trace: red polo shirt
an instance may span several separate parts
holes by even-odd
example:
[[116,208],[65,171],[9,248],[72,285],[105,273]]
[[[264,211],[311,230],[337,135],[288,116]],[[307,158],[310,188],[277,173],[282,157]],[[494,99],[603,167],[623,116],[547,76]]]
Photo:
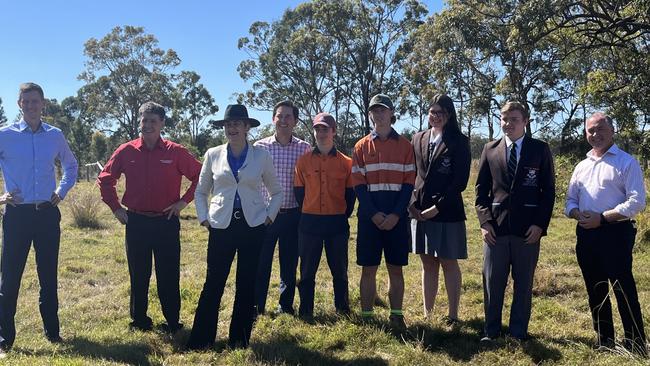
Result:
[[[187,149],[181,145],[161,138],[152,150],[147,149],[141,137],[123,144],[118,147],[104,167],[97,179],[103,201],[114,211],[122,207],[119,202],[115,186],[122,174],[126,175],[126,188],[121,202],[129,209],[136,211],[158,213],[181,199],[189,204],[193,199],[201,168],[201,163],[189,153]],[[182,175],[191,181],[191,185],[181,198],[180,194]]]

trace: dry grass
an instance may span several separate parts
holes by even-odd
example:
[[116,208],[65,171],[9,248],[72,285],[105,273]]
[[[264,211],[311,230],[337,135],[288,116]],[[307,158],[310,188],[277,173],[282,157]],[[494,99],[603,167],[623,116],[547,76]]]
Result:
[[[64,343],[53,345],[44,340],[38,306],[38,283],[32,251],[24,274],[16,319],[18,334],[14,349],[3,363],[13,365],[353,365],[529,365],[533,364],[584,365],[640,365],[644,362],[627,354],[595,352],[591,347],[596,335],[592,331],[586,296],[574,252],[574,223],[558,214],[553,218],[548,237],[543,239],[535,285],[530,331],[534,339],[524,345],[507,338],[499,340],[494,348],[484,349],[479,344],[479,333],[482,327],[483,311],[481,275],[482,249],[473,208],[473,192],[470,187],[465,194],[466,201],[469,259],[462,261],[463,285],[460,314],[462,325],[456,330],[448,330],[441,319],[446,313],[447,303],[443,280],[432,320],[422,316],[419,258],[412,256],[405,270],[406,295],[404,308],[409,329],[403,336],[393,334],[387,329],[388,308],[377,308],[378,321],[372,324],[363,324],[357,314],[359,307],[358,285],[360,270],[355,263],[355,221],[351,220],[352,231],[349,249],[350,267],[349,271],[351,304],[354,314],[348,318],[339,318],[334,314],[331,279],[325,260],[321,265],[317,280],[314,323],[307,323],[290,316],[261,316],[256,324],[250,349],[233,351],[225,349],[234,292],[234,270],[226,286],[218,326],[218,342],[214,351],[185,353],[182,348],[189,334],[187,328],[171,338],[159,331],[145,333],[128,331],[129,283],[123,242],[124,227],[118,224],[106,206],[101,204],[96,212],[103,225],[100,229],[79,228],[73,223],[70,198],[63,202],[62,238],[59,263],[60,313]],[[207,232],[197,225],[192,205],[183,212],[181,236],[182,246],[181,263],[182,321],[190,327],[204,278]],[[634,265],[642,307],[647,325],[650,317],[650,272],[645,270],[650,264],[650,254],[645,251],[635,253]],[[155,290],[155,279],[152,279],[149,312],[157,325],[163,322]],[[269,290],[269,307],[277,303],[278,277],[276,260]],[[386,270],[381,268],[378,279],[380,296],[386,299]],[[508,288],[503,318],[507,324],[512,293]],[[74,190],[93,192],[97,190],[88,183],[81,183]],[[620,320],[615,316],[617,331],[621,334]]]

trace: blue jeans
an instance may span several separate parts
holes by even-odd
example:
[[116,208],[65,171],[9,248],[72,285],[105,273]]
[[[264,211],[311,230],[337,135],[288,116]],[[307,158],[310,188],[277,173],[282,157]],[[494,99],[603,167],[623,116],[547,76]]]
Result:
[[284,213],[279,213],[276,217],[274,223],[267,228],[266,235],[261,249],[256,282],[255,298],[258,314],[264,314],[265,308],[276,242],[279,242],[279,259],[280,271],[279,304],[281,311],[293,314],[293,305],[295,293],[296,281],[296,270],[298,262],[298,225],[300,216],[299,209],[297,208]]
[[300,231],[299,236],[300,270],[300,281],[298,285],[300,296],[300,303],[299,314],[303,316],[313,316],[315,284],[315,280],[324,246],[326,254],[327,261],[333,280],[334,302],[337,312],[344,313],[350,313],[349,302],[348,277],[347,273],[348,265],[348,247],[349,231],[335,234],[328,236],[314,235]]

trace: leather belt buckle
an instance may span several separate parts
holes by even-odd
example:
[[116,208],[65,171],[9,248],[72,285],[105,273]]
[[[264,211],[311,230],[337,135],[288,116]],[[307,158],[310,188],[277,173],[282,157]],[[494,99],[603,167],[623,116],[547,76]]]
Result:
[[51,203],[52,202],[46,201],[38,203],[36,203],[34,205],[34,209],[37,211],[53,207]]

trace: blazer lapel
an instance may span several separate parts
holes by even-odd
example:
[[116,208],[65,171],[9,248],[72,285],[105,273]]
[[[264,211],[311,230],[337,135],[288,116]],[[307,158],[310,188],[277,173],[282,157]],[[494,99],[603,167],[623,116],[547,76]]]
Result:
[[517,169],[515,173],[515,176],[513,180],[513,184],[521,179],[521,175],[523,171],[524,166],[527,162],[530,154],[529,151],[530,145],[528,142],[529,137],[525,136],[521,143],[521,148],[519,160],[517,165]]
[[497,168],[501,173],[501,180],[507,184],[504,185],[508,185],[508,178],[507,168],[506,155],[506,141],[504,136],[495,150],[497,154],[496,160],[497,164]]
[[429,165],[427,165],[428,160],[429,148],[429,144],[428,144],[430,136],[430,130],[426,130],[422,135],[419,142],[419,148],[420,152],[423,170],[425,171],[425,177],[428,173]]
[[228,143],[219,158],[220,159],[219,164],[224,172],[229,172],[232,179],[232,181],[236,183],[236,180],[233,172],[228,161]]

